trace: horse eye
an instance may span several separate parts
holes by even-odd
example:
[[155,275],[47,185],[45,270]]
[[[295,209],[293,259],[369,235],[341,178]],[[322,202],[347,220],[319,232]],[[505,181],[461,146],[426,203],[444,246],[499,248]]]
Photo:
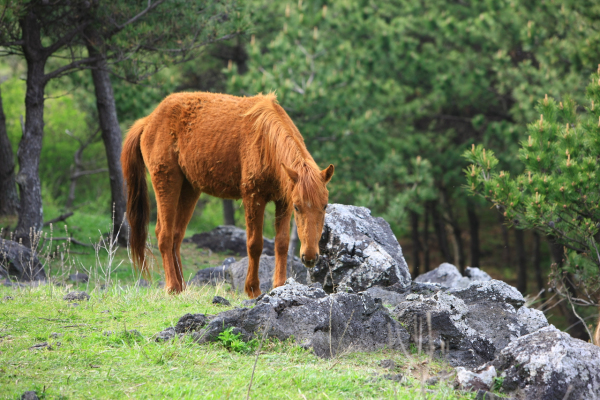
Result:
[[297,206],[295,205],[294,204],[294,208],[296,212],[299,212],[299,210]]
[[323,209],[325,211],[327,207],[327,205],[325,205]]

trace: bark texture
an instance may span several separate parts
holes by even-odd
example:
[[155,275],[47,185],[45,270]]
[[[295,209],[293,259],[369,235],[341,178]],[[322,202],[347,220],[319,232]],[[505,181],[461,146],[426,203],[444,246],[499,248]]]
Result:
[[223,199],[223,207],[224,225],[228,225],[235,226],[235,212],[233,200],[229,199]]
[[11,144],[8,138],[6,126],[6,119],[3,111],[2,98],[0,92],[0,215],[16,215],[18,211],[18,197],[15,176],[15,167]]
[[16,177],[20,193],[19,219],[15,233],[16,240],[21,240],[27,248],[30,244],[30,234],[40,231],[43,225],[43,212],[41,194],[41,187],[39,175],[39,164],[42,146],[43,132],[44,98],[44,91],[47,81],[44,70],[48,55],[41,43],[41,28],[35,14],[30,9],[27,14],[21,18],[20,22],[23,38],[23,50],[27,65],[27,81],[25,102],[26,110],[25,128],[18,149],[19,172]]
[[527,270],[525,250],[524,243],[524,231],[520,229],[515,229],[515,247],[517,259],[518,276],[517,279],[517,288],[520,292],[524,294],[527,289]]
[[472,268],[480,268],[480,254],[479,231],[479,220],[476,212],[475,205],[474,201],[468,201],[467,206],[467,212],[469,225],[470,235],[470,263]]
[[101,42],[97,33],[91,28],[87,28],[85,32],[87,49],[90,57],[96,57],[97,61],[92,66],[92,76],[94,84],[99,121],[106,154],[110,183],[112,203],[114,208],[114,233],[119,232],[119,243],[123,245],[127,244],[129,228],[125,215],[126,211],[125,184],[120,160],[122,148],[122,135],[118,120],[114,95],[106,60],[97,47]]

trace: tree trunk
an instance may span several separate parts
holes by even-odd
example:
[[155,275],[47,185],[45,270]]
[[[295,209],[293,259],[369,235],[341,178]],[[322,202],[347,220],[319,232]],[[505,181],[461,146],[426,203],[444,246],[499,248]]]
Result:
[[223,206],[224,224],[226,225],[230,225],[235,226],[235,213],[234,204],[233,200],[229,199],[223,199]]
[[[114,233],[119,232],[119,244],[127,245],[129,226],[125,216],[126,210],[125,185],[120,160],[122,148],[122,136],[118,120],[112,85],[109,72],[107,66],[106,59],[102,57],[92,65],[91,71],[94,84],[99,121],[106,154],[110,181],[112,203],[114,208],[114,219],[113,223]],[[98,56],[102,53],[95,48],[102,43],[98,35],[91,27],[85,30],[87,51],[90,57]]]
[[437,209],[437,205],[433,201],[431,204],[431,211],[433,222],[434,228],[435,230],[439,248],[444,262],[451,262],[451,257],[449,249],[447,235],[444,221],[442,219]]
[[429,218],[431,210],[430,211],[431,206],[428,201],[425,205],[424,223],[423,238],[423,243],[424,265],[424,272],[428,272],[430,268],[430,256],[429,251],[430,253],[429,244]]
[[479,232],[479,220],[475,208],[475,203],[471,199],[467,203],[467,212],[469,224],[470,236],[471,241],[470,244],[470,266],[474,268],[480,268],[480,255]]
[[416,278],[420,273],[420,256],[421,246],[419,236],[419,214],[413,211],[410,211],[411,225],[412,234],[413,250],[413,277]]
[[[569,335],[587,342],[592,339],[589,336],[585,327],[572,311],[571,305],[564,301],[560,303],[559,308],[561,312],[566,318],[570,326]],[[554,237],[549,236],[548,241],[553,260],[557,264],[559,272],[564,262],[564,250],[562,245],[556,242]],[[564,281],[567,289],[572,297],[576,294],[576,290],[570,282],[568,275]]]
[[[538,291],[541,292],[544,290],[544,283],[541,265],[541,242],[539,233],[537,231],[533,231],[533,237],[534,241],[532,262],[535,273],[536,282],[538,287]],[[546,294],[542,293],[541,298],[544,303],[545,301],[545,295]]]
[[517,289],[523,294],[525,294],[527,289],[527,273],[526,258],[524,246],[524,231],[520,229],[515,228],[515,247],[517,258],[518,277],[517,278]]
[[31,246],[30,235],[35,235],[43,228],[43,213],[39,172],[39,165],[42,146],[44,118],[44,91],[47,80],[43,71],[48,57],[42,47],[40,26],[34,13],[30,11],[19,20],[23,34],[23,49],[27,65],[26,95],[25,100],[26,115],[25,128],[18,149],[19,172],[16,177],[20,193],[19,218],[15,233],[16,240],[21,240],[26,247]]
[[510,246],[508,230],[504,221],[504,216],[500,213],[498,213],[499,221],[501,226],[503,242],[504,243],[503,250],[503,262],[505,268],[510,268],[512,267],[510,250]]
[[15,169],[14,158],[11,144],[8,138],[6,127],[6,119],[3,111],[2,98],[0,92],[0,216],[5,215],[16,215],[18,211],[18,202],[19,202],[15,177]]

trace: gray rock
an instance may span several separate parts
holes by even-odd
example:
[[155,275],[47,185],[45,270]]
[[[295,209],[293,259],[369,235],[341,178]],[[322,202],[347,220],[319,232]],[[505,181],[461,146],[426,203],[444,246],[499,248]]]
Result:
[[487,281],[492,279],[487,273],[478,268],[468,267],[465,270],[465,276],[462,276],[459,271],[454,265],[447,263],[440,264],[440,266],[433,270],[418,276],[415,280],[416,282],[425,283],[434,283],[438,284],[444,288],[453,289],[460,289],[468,287],[472,282]]
[[466,267],[465,272],[465,276],[469,278],[472,281],[487,281],[492,280],[491,276],[485,272],[478,268],[470,267]]
[[473,368],[494,359],[496,353],[522,334],[523,326],[519,321],[514,307],[510,304],[502,302],[494,291],[486,291],[487,297],[481,296],[474,301],[468,296],[462,299],[441,290],[434,294],[420,294],[412,293],[407,296],[405,301],[399,304],[392,313],[407,329],[411,336],[411,342],[421,346],[425,352],[432,350],[446,358],[451,365]]
[[253,308],[240,308],[219,313],[200,331],[193,334],[196,341],[200,343],[214,341],[223,330],[232,327],[242,334],[246,340],[260,335],[266,328],[268,336],[284,340],[292,337],[303,347],[312,349],[318,357],[328,357],[347,351],[372,351],[383,348],[399,349],[406,348],[409,336],[402,326],[390,316],[387,310],[367,293],[355,294],[341,293],[329,295],[319,288],[306,286],[298,283],[291,278],[281,287],[274,289],[259,300]]
[[494,366],[487,366],[475,371],[470,371],[462,367],[456,368],[457,380],[461,389],[466,390],[490,390],[497,375],[496,371]]
[[230,306],[231,304],[226,298],[219,296],[214,296],[213,300],[212,301],[213,304],[219,304],[227,306]]
[[512,398],[500,397],[500,396],[488,391],[484,390],[478,390],[476,395],[475,400],[513,400]]
[[176,333],[186,333],[199,330],[205,326],[208,322],[208,318],[203,314],[190,314],[188,313],[181,317],[177,323],[174,329]]
[[155,335],[155,341],[158,342],[163,342],[168,341],[174,338],[177,334],[174,328],[170,327],[160,332]]
[[407,295],[402,294],[377,286],[373,287],[367,289],[366,292],[370,294],[374,298],[380,298],[383,304],[390,305],[394,306],[404,301]]
[[548,321],[543,312],[539,310],[526,307],[522,306],[517,312],[518,321],[523,325],[525,331],[523,333],[525,334],[534,332],[542,328],[549,326]]
[[501,351],[497,358],[491,363],[503,379],[502,390],[509,393],[519,399],[600,399],[600,347],[576,339],[552,326],[548,326],[530,334],[518,338]]
[[0,239],[0,277],[8,278],[10,276],[15,278],[19,281],[25,282],[36,281],[46,281],[46,276],[45,271],[43,266],[34,253],[33,256],[31,250],[11,240]]
[[69,276],[69,280],[76,283],[84,283],[88,282],[89,278],[87,274],[78,272],[74,273],[76,274],[70,274]]
[[[247,249],[246,244],[247,238],[245,230],[234,226],[225,225],[217,227],[211,231],[193,235],[190,240],[201,248],[207,248],[215,252],[227,252],[243,257],[247,256]],[[263,237],[263,254],[274,256],[274,241]]]
[[21,400],[39,400],[39,398],[36,391],[25,391],[21,396]]
[[459,271],[454,265],[447,263],[443,263],[438,267],[426,273],[420,275],[415,278],[415,282],[424,283],[436,283],[445,288],[451,288],[455,286],[462,277]]
[[491,280],[489,281],[477,281],[470,284],[467,288],[456,289],[452,289],[447,292],[462,299],[467,303],[475,303],[482,300],[510,304],[516,308],[521,307],[524,303],[523,295],[515,288],[502,281],[496,280]]
[[63,298],[63,300],[72,301],[78,301],[89,300],[90,298],[89,294],[88,294],[84,291],[74,291],[67,293]]
[[311,281],[321,283],[325,291],[330,292],[336,291],[345,292],[351,290],[355,292],[363,291],[374,286],[386,286],[397,285],[405,287],[411,284],[410,274],[401,249],[388,223],[381,218],[373,218],[368,208],[336,204],[329,204],[326,212],[324,229],[319,244],[321,256],[316,266],[310,270]]
[[[225,271],[226,280],[231,284],[233,289],[243,293],[248,266],[248,258],[246,257],[237,262],[231,264]],[[260,288],[262,293],[269,291],[273,285],[272,279],[275,269],[275,256],[261,255],[259,263],[259,272]],[[293,263],[293,267],[290,269],[288,264],[287,272],[287,276],[293,278],[297,281],[303,284],[308,283],[308,270],[295,258]]]
[[191,278],[188,284],[201,286],[207,284],[211,284],[215,285],[221,282],[226,281],[226,270],[228,266],[223,265],[215,267],[211,267],[200,270]]

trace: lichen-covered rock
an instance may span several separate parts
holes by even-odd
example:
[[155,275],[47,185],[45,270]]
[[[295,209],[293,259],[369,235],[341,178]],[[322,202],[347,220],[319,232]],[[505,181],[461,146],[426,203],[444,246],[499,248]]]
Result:
[[436,283],[440,285],[445,288],[450,288],[454,287],[458,283],[462,276],[457,268],[453,265],[449,263],[442,263],[440,266],[430,271],[420,275],[415,278],[415,282],[424,283]]
[[[201,248],[207,248],[215,252],[228,252],[243,257],[247,256],[247,248],[246,244],[247,238],[245,230],[234,226],[226,225],[215,227],[212,231],[193,235],[190,240]],[[263,254],[274,256],[274,241],[267,238],[263,238]]]
[[489,281],[480,281],[471,283],[468,287],[464,288],[454,289],[449,290],[448,292],[462,299],[467,303],[475,303],[482,300],[489,301],[507,303],[517,308],[521,307],[525,301],[522,294],[515,288],[502,281],[492,279]]
[[90,298],[89,294],[88,294],[84,291],[74,291],[67,293],[63,298],[63,300],[72,301],[78,301],[89,300]]
[[155,341],[157,342],[161,342],[168,341],[174,338],[177,334],[174,328],[173,327],[169,327],[155,335]]
[[532,333],[542,328],[549,326],[548,321],[543,312],[539,310],[526,307],[521,307],[517,312],[517,316],[519,321],[523,326],[524,330],[523,334]]
[[461,389],[468,390],[490,390],[497,375],[494,366],[489,365],[479,370],[473,371],[468,370],[462,367],[456,367],[457,380]]
[[[225,269],[225,273],[226,281],[232,285],[232,288],[239,292],[243,292],[248,268],[248,256],[238,261],[231,264]],[[268,291],[273,287],[272,279],[275,269],[275,256],[261,255],[259,263],[259,272],[260,288],[263,293]],[[287,267],[287,276],[293,278],[297,281],[303,284],[308,283],[308,273],[307,268],[302,265],[302,263],[295,258],[292,264],[292,268]]]
[[10,240],[0,239],[0,277],[8,278],[9,276],[15,278],[19,281],[25,282],[36,281],[46,281],[46,276],[45,271],[43,266],[40,262],[35,254],[32,255],[31,249]]
[[211,284],[215,285],[221,282],[226,281],[226,272],[230,265],[236,262],[235,257],[227,257],[220,266],[206,268],[198,271],[194,276],[188,283],[188,284],[201,286],[199,285]]
[[459,289],[468,287],[472,282],[487,281],[492,279],[487,273],[478,268],[468,267],[465,270],[465,276],[462,276],[457,268],[453,265],[449,263],[444,263],[433,270],[418,276],[415,280],[416,282],[425,283],[433,283],[438,284],[444,288],[451,289]]
[[324,290],[330,293],[334,291],[345,292],[351,290],[355,292],[363,291],[372,286],[390,286],[396,284],[404,286],[410,285],[411,280],[409,270],[403,256],[401,248],[387,222],[381,218],[373,218],[368,208],[336,204],[331,204],[327,207],[323,232],[319,245],[321,256],[316,266],[310,270],[311,281],[322,283]]
[[284,340],[292,337],[305,348],[312,348],[316,355],[323,357],[330,357],[343,351],[373,351],[385,347],[399,350],[408,346],[408,335],[404,328],[390,316],[388,311],[367,293],[357,294],[342,293],[329,295],[318,287],[311,287],[300,284],[289,278],[285,285],[274,289],[259,300],[253,308],[240,308],[219,313],[199,332],[194,333],[195,340],[200,343],[214,341],[223,330],[231,327],[248,339],[260,335],[267,329],[268,336]]
[[185,333],[199,330],[205,326],[208,322],[208,318],[203,314],[190,314],[188,313],[181,317],[177,323],[174,329],[175,333]]
[[[411,342],[423,346],[424,351],[433,350],[444,355],[451,365],[473,368],[494,359],[495,355],[510,342],[524,333],[524,326],[520,323],[514,306],[503,301],[508,296],[500,296],[495,290],[477,291],[477,296],[465,295],[463,299],[441,290],[434,294],[420,294],[412,293],[405,297],[405,301],[398,304],[392,313],[407,329],[411,336]],[[503,286],[497,285],[491,288],[498,288]]]
[[552,326],[548,326],[532,333],[521,337],[512,342],[501,351],[496,359],[491,363],[503,378],[502,389],[519,399],[533,400],[542,399],[600,399],[600,347],[576,339]]

